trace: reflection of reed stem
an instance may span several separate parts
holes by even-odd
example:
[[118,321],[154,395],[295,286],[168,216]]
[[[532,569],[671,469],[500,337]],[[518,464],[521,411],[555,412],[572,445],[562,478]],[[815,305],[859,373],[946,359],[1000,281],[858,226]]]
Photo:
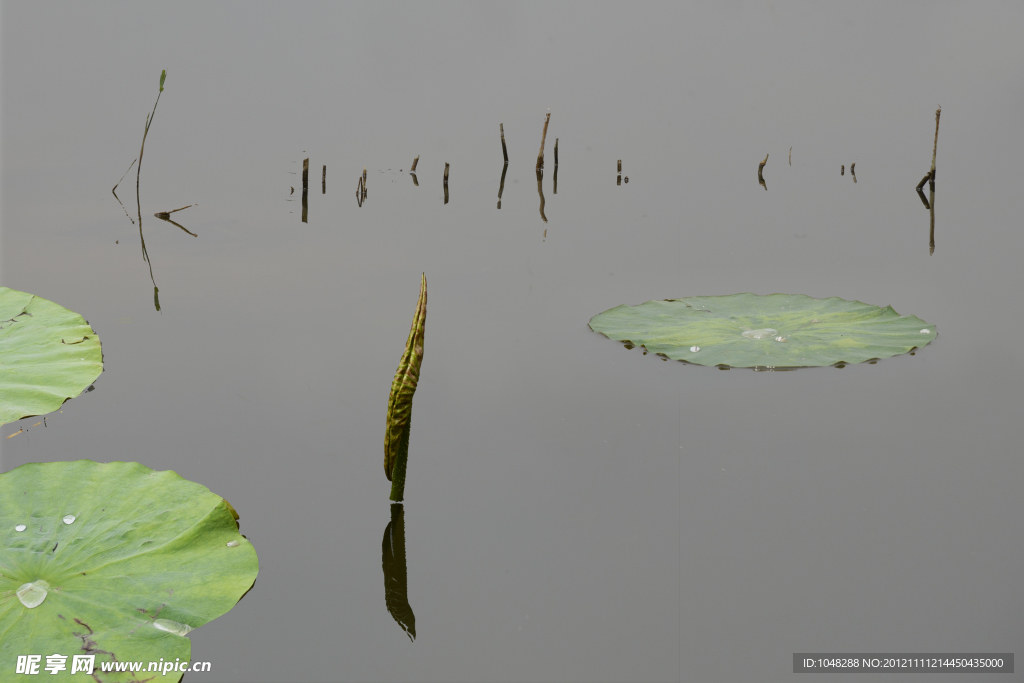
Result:
[[559,140],[556,136],[556,140],[554,146],[554,163],[557,168],[559,163],[558,148],[558,144]]
[[930,190],[930,197],[931,199],[929,208],[930,212],[930,238],[929,243],[930,249],[929,253],[932,255],[935,249],[935,200],[934,198],[935,194],[933,186]]
[[539,211],[542,219],[546,224],[547,220],[544,212],[545,206],[545,199],[542,188],[543,170],[539,166],[536,170],[537,184],[538,192],[540,199]]
[[507,166],[508,162],[508,157],[506,144],[503,129],[503,123],[499,124],[500,133],[504,162]]
[[845,174],[845,165],[841,165],[841,176],[844,176]]
[[308,222],[308,182],[309,160],[307,157],[303,162],[302,183],[302,215],[301,220],[304,224]]
[[326,165],[323,165],[322,178],[322,194],[326,194]]
[[941,105],[936,111],[935,117],[936,121],[936,125],[933,149],[933,157],[930,172],[931,176],[929,180],[930,189],[933,193],[934,191],[936,168],[937,141],[939,130],[939,122],[941,111]]
[[443,181],[444,193],[444,204],[446,205],[449,201],[448,181],[449,173],[449,163],[446,161],[445,166]]
[[542,135],[542,140],[537,160],[536,169],[538,170],[543,169],[544,163],[544,152],[546,139],[546,135],[551,114],[548,112],[545,119]]
[[791,166],[792,151],[792,147],[790,147],[789,150],[789,165]]
[[420,157],[417,155],[414,159],[410,169],[410,173],[415,173],[417,167],[418,161]]
[[758,176],[759,184],[767,191],[767,186],[762,174],[763,169],[767,162],[769,156],[766,152],[766,158],[759,164],[758,172]]
[[507,161],[503,167],[499,188],[497,205],[497,209],[501,210],[501,201],[508,165]]

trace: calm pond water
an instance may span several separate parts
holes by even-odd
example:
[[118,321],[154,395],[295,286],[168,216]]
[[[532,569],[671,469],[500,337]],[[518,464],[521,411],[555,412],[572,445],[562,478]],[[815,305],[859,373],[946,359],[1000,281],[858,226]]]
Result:
[[[256,586],[231,612],[191,633],[193,660],[212,662],[211,674],[187,674],[185,681],[484,680],[561,681],[791,681],[793,652],[1023,652],[1024,476],[1020,429],[1024,382],[1020,161],[1024,156],[1024,6],[931,3],[850,7],[774,4],[682,8],[672,5],[164,5],[4,3],[2,7],[2,284],[46,297],[86,316],[102,340],[106,368],[91,391],[49,417],[2,427],[0,470],[54,459],[132,460],[200,482],[232,502],[261,560]],[[689,366],[627,349],[587,329],[590,317],[624,302],[745,292],[836,296],[887,306],[937,325],[938,340],[915,354],[863,365],[774,373]],[[392,516],[382,464],[387,395],[412,320],[421,273],[430,281],[425,356],[415,407],[403,519],[415,642],[386,609],[381,552]],[[131,171],[115,199],[110,190],[135,158],[162,68],[169,74],[146,144],[140,191],[148,265],[142,260]],[[935,110],[940,104],[934,254],[929,254],[929,214],[913,189],[931,165]],[[544,117],[550,111],[542,214],[534,168]],[[307,220],[302,222],[301,168],[311,160]],[[503,122],[510,159],[498,210],[503,163],[498,125]],[[152,215],[190,204],[172,217],[196,238]],[[365,166],[368,198],[359,206],[354,191]],[[559,144],[557,194],[551,156]],[[441,177],[450,163],[447,204]]]

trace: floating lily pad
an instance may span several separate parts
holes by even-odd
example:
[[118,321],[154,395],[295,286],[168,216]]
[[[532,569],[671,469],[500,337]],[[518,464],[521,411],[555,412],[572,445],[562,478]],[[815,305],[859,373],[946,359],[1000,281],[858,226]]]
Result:
[[55,411],[68,399],[78,396],[93,383],[103,370],[103,360],[99,338],[82,316],[45,299],[26,293],[0,286],[0,425],[25,417],[39,415]]
[[[140,680],[139,674],[102,672],[101,665],[109,662],[190,660],[191,641],[183,635],[229,611],[253,584],[259,569],[254,547],[238,533],[237,514],[226,500],[168,470],[159,472],[133,462],[98,463],[82,459],[75,462],[28,463],[0,476],[0,660],[9,676],[19,655],[42,654],[41,674],[48,654],[68,655],[62,680],[105,681]],[[71,677],[73,655],[95,655],[95,677],[80,673]],[[178,681],[181,672],[174,672],[165,680]]]
[[775,294],[766,296],[744,293],[725,296],[711,296],[647,302],[637,306],[622,305],[594,316],[590,322],[590,328],[610,338],[646,348],[649,352],[699,365],[726,365],[734,367],[802,367],[854,363],[894,356],[924,346],[936,337],[935,327],[914,316],[900,316],[891,306],[881,307],[840,298],[816,299],[805,295]]

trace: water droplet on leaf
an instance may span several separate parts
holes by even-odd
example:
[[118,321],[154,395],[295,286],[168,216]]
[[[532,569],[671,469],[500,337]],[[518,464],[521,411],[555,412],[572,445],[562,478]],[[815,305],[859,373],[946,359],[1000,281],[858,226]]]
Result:
[[32,609],[41,604],[45,600],[49,586],[48,582],[38,578],[34,583],[26,583],[19,587],[17,591],[17,595],[19,599],[26,608]]
[[72,524],[76,519],[77,518],[73,515],[70,515],[70,514],[63,517],[63,522],[68,525]]
[[23,524],[20,524],[15,527],[16,532],[21,532],[25,531],[27,527]]
[[235,540],[233,540],[226,543],[227,547],[235,547],[239,546],[239,541]]
[[690,346],[690,351],[695,353],[700,351],[700,347],[698,346],[692,346],[691,348]]
[[777,330],[770,328],[762,328],[764,329],[748,330],[743,332],[741,336],[752,339],[765,339],[777,335]]
[[156,619],[153,623],[154,627],[160,630],[175,634],[180,636],[184,636],[194,628],[186,624],[167,619]]

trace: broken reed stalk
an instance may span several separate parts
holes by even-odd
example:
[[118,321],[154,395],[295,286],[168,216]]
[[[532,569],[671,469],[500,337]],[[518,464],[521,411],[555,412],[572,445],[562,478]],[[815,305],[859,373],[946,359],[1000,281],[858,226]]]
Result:
[[118,182],[112,189],[112,192],[116,198],[116,190],[120,183],[130,170],[132,166],[136,163],[137,159],[131,163],[129,167]]
[[419,298],[404,352],[393,380],[388,406],[384,464],[386,476],[392,483],[391,500],[397,502],[403,501],[406,475],[413,396],[417,388],[424,351],[425,323],[427,302],[427,285],[424,273],[422,274]]
[[544,151],[547,131],[551,113],[547,112],[545,120],[542,135],[542,140],[537,160],[536,167],[537,170],[543,169],[544,163]]
[[767,190],[767,186],[762,174],[763,169],[767,162],[769,156],[766,152],[766,158],[759,164],[758,172],[758,176],[759,184],[764,187],[765,190]]
[[844,176],[845,174],[845,165],[841,165],[841,176]]
[[939,122],[941,111],[941,105],[936,111],[935,117],[936,121],[936,125],[933,149],[933,157],[930,172],[930,177],[929,182],[930,188],[933,192],[934,190],[936,167],[937,141],[939,130]]
[[323,165],[322,178],[322,194],[326,194],[326,165]]
[[[917,191],[920,193],[925,183],[930,180],[932,176],[932,172],[930,170],[921,180],[916,187]],[[923,198],[923,192],[922,195]]]
[[504,162],[507,166],[508,162],[508,157],[507,150],[503,128],[503,123],[500,123],[499,126],[500,132],[500,136],[502,147]]
[[558,153],[558,144],[559,140],[556,136],[556,140],[554,146],[554,163],[557,169],[557,167],[559,162]]
[[617,173],[621,174],[622,170],[622,162],[620,158],[617,162]]
[[367,187],[367,171],[365,167],[364,168],[362,174],[363,192],[365,198]]
[[851,174],[854,183],[857,183],[857,179],[855,173],[855,167],[856,163],[855,162],[851,164]]
[[[558,165],[556,160],[553,175],[553,194],[557,194],[557,187]],[[557,153],[556,158],[557,160]]]
[[169,211],[165,212],[159,212],[153,215],[156,217],[161,218],[169,217],[169,214],[174,213],[191,207],[194,205],[188,205],[183,207]]
[[445,161],[445,168],[443,180],[444,196],[444,204],[446,205],[449,201],[448,181],[449,173],[449,163]]
[[133,160],[132,164],[129,167],[118,182],[112,189],[112,193],[115,197],[121,206],[127,217],[129,217],[131,223],[134,225],[135,222],[127,212],[127,210],[119,198],[116,194],[116,190],[120,183],[130,170],[131,167],[135,164],[137,160]]
[[409,172],[415,174],[419,158],[420,158],[418,154],[414,159]]
[[792,151],[792,147],[790,147],[789,150],[789,165],[791,166]]
[[155,102],[152,112],[147,116],[142,143],[140,149],[140,153],[138,158],[137,175],[137,205],[138,205],[140,230],[141,232],[141,207],[139,199],[139,189],[141,166],[145,142],[148,135],[148,131],[150,127],[161,95],[164,89],[164,85],[166,77],[166,70],[162,70],[160,79],[158,96]]

